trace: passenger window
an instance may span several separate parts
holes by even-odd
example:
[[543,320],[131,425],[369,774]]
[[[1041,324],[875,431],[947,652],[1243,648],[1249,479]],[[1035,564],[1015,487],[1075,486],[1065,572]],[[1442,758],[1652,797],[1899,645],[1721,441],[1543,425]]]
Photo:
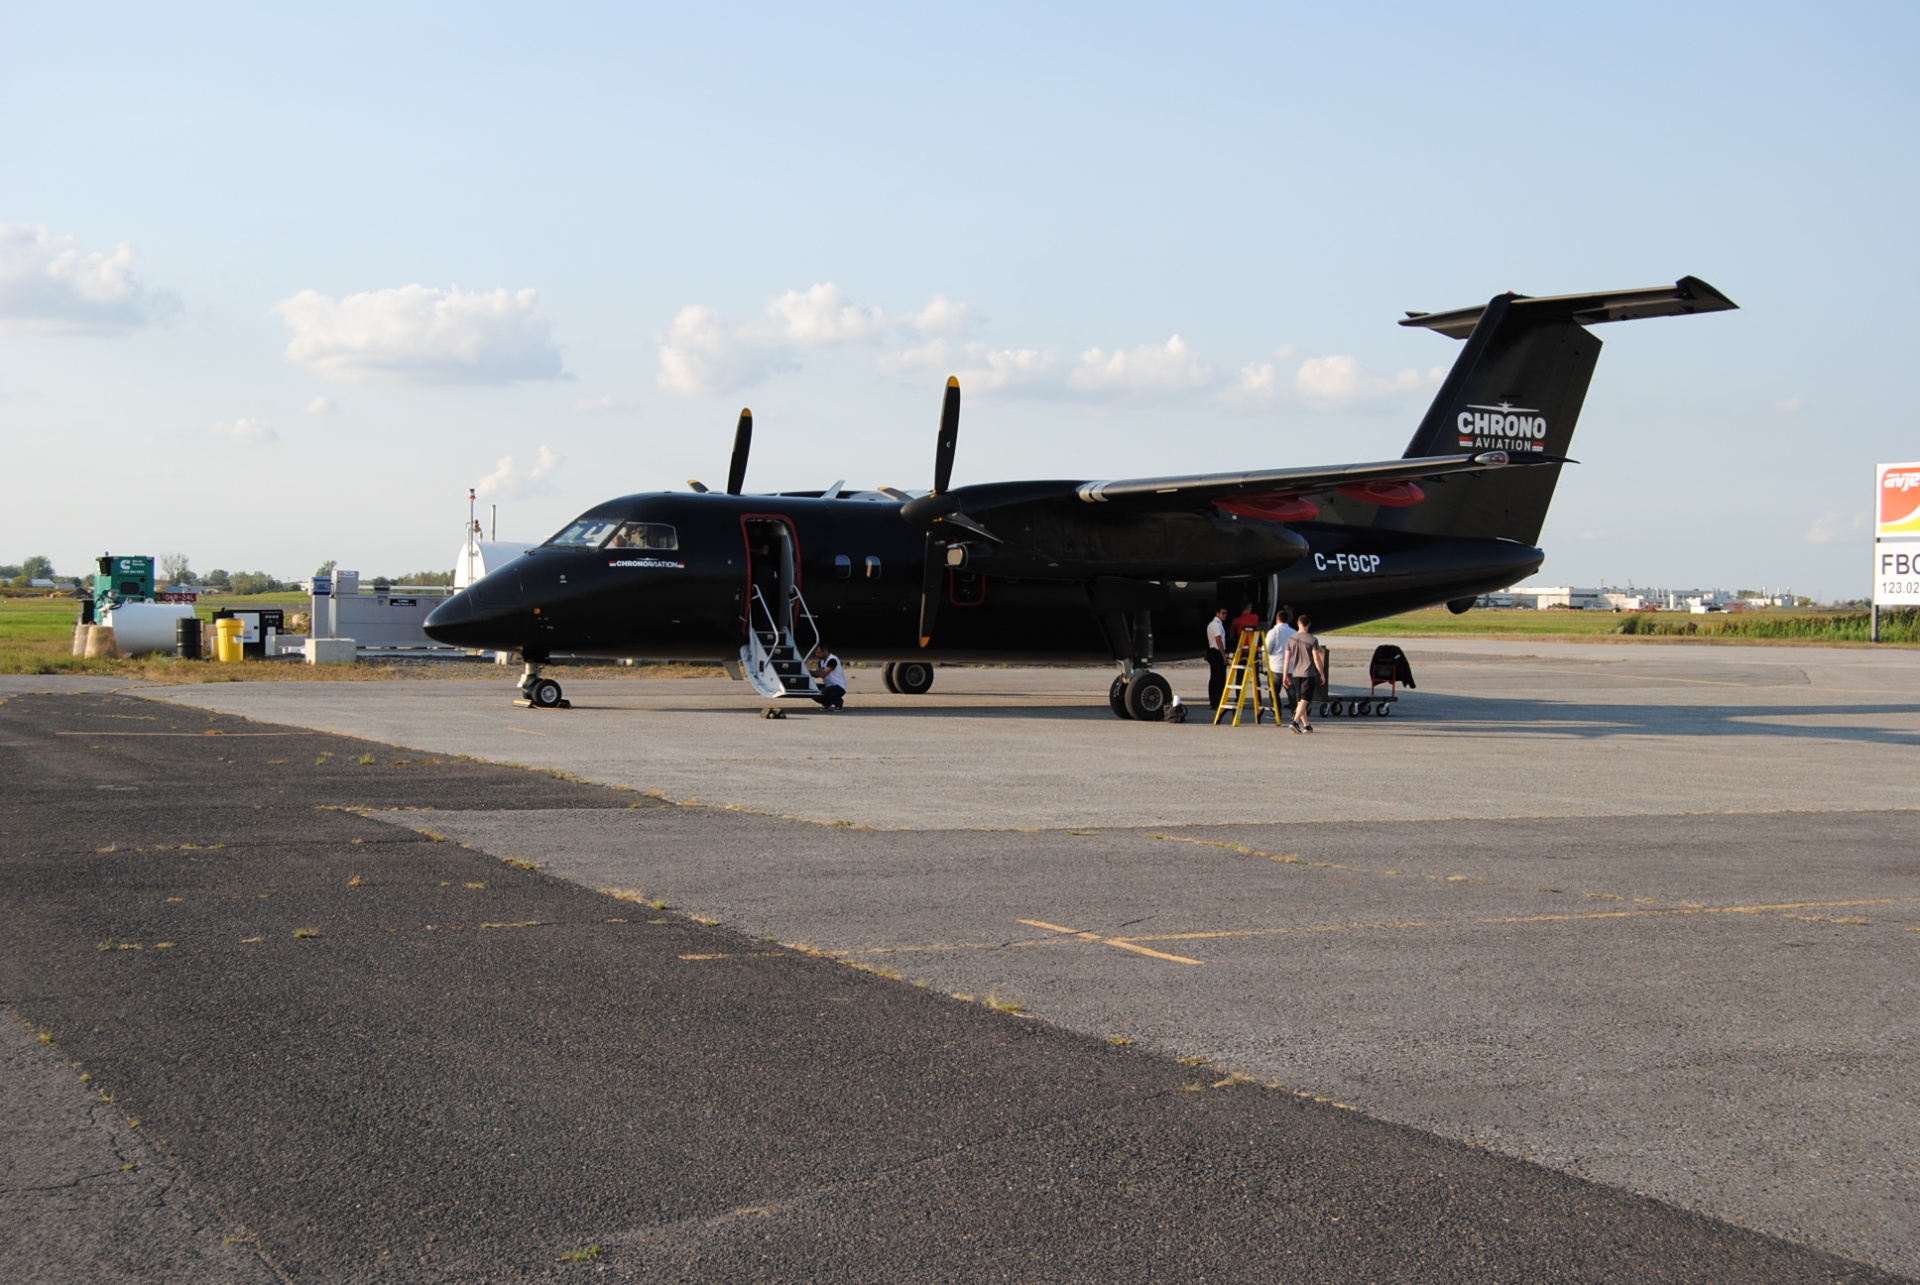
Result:
[[628,522],[620,525],[606,547],[612,548],[657,551],[670,551],[678,549],[677,530],[669,525],[654,523]]
[[868,579],[877,579],[881,577],[882,567],[880,559],[876,556],[869,555],[865,559],[865,574]]
[[851,577],[852,571],[852,561],[847,555],[837,555],[834,559],[834,568],[838,578],[847,579]]

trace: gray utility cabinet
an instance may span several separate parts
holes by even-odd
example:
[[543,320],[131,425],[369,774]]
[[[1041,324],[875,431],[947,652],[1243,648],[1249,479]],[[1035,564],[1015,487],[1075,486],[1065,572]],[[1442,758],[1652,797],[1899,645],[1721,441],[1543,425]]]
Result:
[[353,639],[359,650],[420,649],[448,650],[425,636],[422,626],[427,616],[454,591],[445,587],[393,587],[361,592],[357,571],[336,572],[329,578],[316,578],[312,599],[312,637]]

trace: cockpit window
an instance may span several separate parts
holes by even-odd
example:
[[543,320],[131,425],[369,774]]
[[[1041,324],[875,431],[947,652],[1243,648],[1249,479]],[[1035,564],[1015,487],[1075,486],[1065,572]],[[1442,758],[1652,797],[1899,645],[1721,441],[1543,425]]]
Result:
[[678,550],[677,531],[673,526],[655,523],[628,522],[621,524],[606,547],[615,548],[640,549],[654,551]]
[[599,548],[622,524],[616,519],[581,519],[546,541],[549,546],[572,548]]

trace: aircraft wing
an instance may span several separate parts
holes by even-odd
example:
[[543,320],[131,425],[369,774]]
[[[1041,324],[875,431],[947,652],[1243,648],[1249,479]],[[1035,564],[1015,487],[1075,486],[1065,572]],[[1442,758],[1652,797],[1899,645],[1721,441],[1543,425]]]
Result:
[[1365,500],[1367,491],[1390,497],[1404,484],[1460,473],[1482,472],[1505,467],[1569,462],[1563,457],[1534,454],[1511,456],[1503,450],[1345,465],[1080,483],[1075,489],[1075,497],[1088,504],[1117,504],[1136,511],[1192,507],[1196,505],[1239,498],[1300,497],[1336,492]]
[[1395,506],[1417,503],[1423,496],[1419,481],[1504,468],[1572,462],[1559,455],[1486,451],[1331,466],[1101,481],[1039,481],[994,483],[957,487],[942,498],[942,512],[963,511],[982,521],[996,509],[1036,504],[1081,512],[1124,513],[1182,512],[1212,505],[1246,516],[1281,522],[1312,519],[1318,513],[1310,497],[1338,494],[1366,502]]

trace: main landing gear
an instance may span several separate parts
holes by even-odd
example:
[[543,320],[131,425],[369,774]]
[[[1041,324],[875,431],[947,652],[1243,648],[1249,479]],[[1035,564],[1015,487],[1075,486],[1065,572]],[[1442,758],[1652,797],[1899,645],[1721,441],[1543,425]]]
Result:
[[1163,721],[1173,701],[1171,686],[1163,676],[1146,669],[1136,669],[1130,677],[1124,672],[1115,678],[1109,690],[1109,704],[1116,716],[1140,721]]
[[1165,720],[1173,703],[1173,694],[1168,680],[1153,671],[1153,641],[1150,612],[1142,611],[1131,617],[1118,612],[1104,617],[1102,623],[1114,648],[1121,672],[1109,688],[1109,705],[1119,718],[1153,722]]
[[890,662],[885,665],[882,672],[883,682],[888,691],[903,694],[924,694],[933,685],[934,669],[932,663],[915,661],[911,662]]
[[546,657],[535,658],[530,656],[526,660],[525,670],[517,685],[523,700],[515,702],[535,708],[571,708],[570,703],[564,699],[561,686],[556,680],[541,676],[540,669]]

